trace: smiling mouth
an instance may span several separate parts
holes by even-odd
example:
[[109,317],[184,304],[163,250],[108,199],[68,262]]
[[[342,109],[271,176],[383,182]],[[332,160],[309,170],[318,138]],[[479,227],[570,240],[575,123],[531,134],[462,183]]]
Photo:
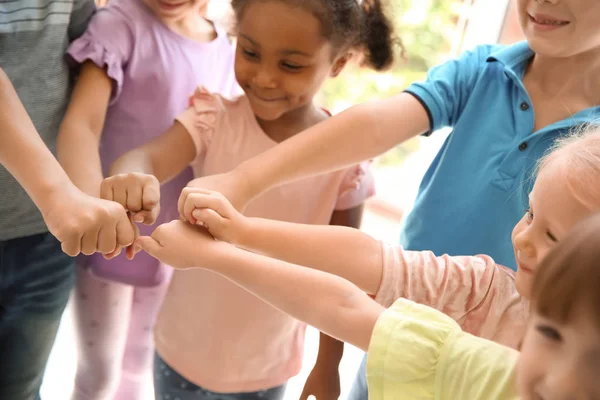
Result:
[[252,95],[259,100],[265,102],[271,103],[280,101],[285,100],[285,97],[270,98],[266,98],[257,94],[254,90],[251,90]]
[[547,17],[537,17],[530,14],[528,14],[530,20],[537,24],[541,25],[552,26],[564,26],[570,23],[568,22],[570,21],[565,21],[550,19]]

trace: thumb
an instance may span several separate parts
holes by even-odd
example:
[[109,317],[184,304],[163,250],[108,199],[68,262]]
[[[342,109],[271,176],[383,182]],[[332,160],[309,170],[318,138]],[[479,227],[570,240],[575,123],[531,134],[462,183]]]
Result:
[[192,213],[192,215],[196,221],[197,224],[202,225],[210,229],[220,229],[224,218],[218,213],[212,209],[206,208],[201,209],[195,209]]
[[135,240],[134,245],[140,248],[153,257],[158,258],[159,255],[162,248],[161,244],[153,238],[149,236],[140,236]]

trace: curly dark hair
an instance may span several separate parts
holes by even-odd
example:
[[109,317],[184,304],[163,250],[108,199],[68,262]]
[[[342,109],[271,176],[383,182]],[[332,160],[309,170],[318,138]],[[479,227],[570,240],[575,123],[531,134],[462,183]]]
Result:
[[391,66],[394,60],[395,46],[399,42],[394,36],[392,23],[386,16],[381,0],[362,0],[359,5],[359,0],[232,0],[231,3],[237,20],[241,19],[247,6],[254,1],[282,1],[294,6],[300,7],[309,11],[320,21],[323,36],[329,40],[337,51],[358,50],[364,55],[364,63],[377,71],[384,70]]

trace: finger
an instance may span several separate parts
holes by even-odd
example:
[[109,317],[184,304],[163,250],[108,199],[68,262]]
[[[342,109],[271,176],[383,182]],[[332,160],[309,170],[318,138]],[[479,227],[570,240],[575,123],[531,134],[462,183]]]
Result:
[[126,209],[133,212],[137,212],[143,209],[143,190],[141,185],[135,184],[137,185],[132,185],[127,188],[126,193]]
[[125,208],[127,208],[127,189],[126,185],[122,184],[117,184],[119,185],[113,185],[113,200],[118,203],[122,205]]
[[116,224],[116,231],[117,245],[125,247],[131,245],[135,238],[134,224],[131,223],[124,211]]
[[155,183],[150,183],[145,185],[142,189],[142,209],[147,211],[151,211],[155,208],[159,206],[160,200],[160,186]]
[[113,197],[113,191],[112,184],[106,179],[102,181],[100,191],[100,197],[103,199],[110,200],[114,200]]
[[190,193],[184,206],[184,216],[186,216],[191,223],[194,218],[192,212],[196,209],[202,209],[207,208],[211,209],[224,216],[222,210],[224,210],[224,198],[200,193]]
[[178,200],[178,211],[180,215],[183,219],[187,221],[185,218],[184,213],[184,206],[188,196],[190,192],[190,188],[189,187],[185,187],[182,191]]
[[103,255],[105,259],[109,260],[116,257],[121,254],[122,250],[122,247],[120,246],[115,249],[115,250],[110,252]]
[[70,235],[65,241],[61,243],[61,248],[63,252],[72,257],[79,255],[81,248],[81,236],[76,234],[74,235]]
[[81,253],[86,255],[90,255],[94,254],[97,250],[98,246],[98,242],[99,228],[92,231],[85,233],[81,239]]
[[99,230],[98,234],[98,247],[97,251],[106,254],[112,252],[116,249],[117,245],[116,230],[116,225],[105,226]]
[[160,260],[160,256],[162,248],[161,244],[156,240],[152,237],[146,236],[141,236],[136,239],[135,244],[137,246],[142,250],[143,250],[151,256]]
[[126,247],[126,258],[129,260],[133,260],[134,256],[135,256],[136,252],[133,245]]
[[221,228],[225,221],[223,217],[215,211],[208,208],[204,208],[200,209],[198,208],[192,212],[193,217],[196,221],[196,224],[200,224],[204,226],[208,229],[216,229]]

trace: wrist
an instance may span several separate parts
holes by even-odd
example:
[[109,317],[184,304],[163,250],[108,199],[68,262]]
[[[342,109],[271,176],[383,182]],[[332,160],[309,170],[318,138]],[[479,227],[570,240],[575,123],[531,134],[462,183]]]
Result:
[[248,160],[231,171],[230,174],[236,183],[237,188],[244,198],[249,201],[261,193],[260,177],[256,168],[252,167],[251,160]]
[[252,237],[254,230],[254,225],[253,218],[249,218],[244,216],[240,214],[237,223],[237,228],[233,230],[238,233],[233,235],[231,242],[234,246],[248,250],[250,250],[250,238]]

